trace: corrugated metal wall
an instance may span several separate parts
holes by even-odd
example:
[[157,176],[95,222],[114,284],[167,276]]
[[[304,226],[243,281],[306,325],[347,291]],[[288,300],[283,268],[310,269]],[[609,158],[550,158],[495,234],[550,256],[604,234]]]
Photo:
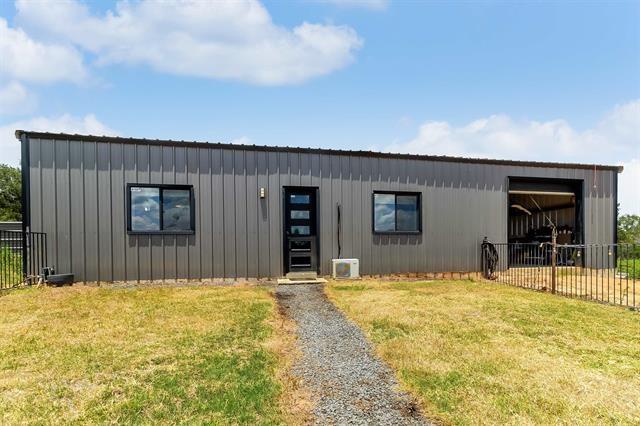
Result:
[[[507,177],[514,176],[584,179],[586,243],[611,243],[613,239],[615,172],[571,169],[433,161],[322,153],[278,152],[245,147],[227,148],[189,145],[70,140],[30,139],[30,183],[31,229],[48,233],[49,258],[59,272],[74,272],[78,281],[155,280],[182,278],[257,277],[281,276],[283,272],[282,218],[282,186],[291,185],[319,187],[320,247],[321,274],[330,274],[330,260],[338,255],[337,232],[337,202],[342,205],[342,258],[359,258],[362,274],[385,274],[401,272],[443,272],[480,270],[479,245],[485,235],[494,241],[507,241]],[[126,235],[125,190],[126,183],[178,183],[194,185],[196,213],[196,233],[188,236]],[[422,191],[423,234],[393,236],[372,234],[372,194],[374,190]],[[267,198],[261,200],[258,195],[260,187],[265,187]]]
[[525,215],[511,215],[509,225],[509,238],[520,238],[525,237],[528,232],[532,229],[538,229],[549,225],[548,219],[552,221],[556,227],[569,226],[573,228],[575,225],[575,208],[566,208],[542,212],[533,212],[531,216]]

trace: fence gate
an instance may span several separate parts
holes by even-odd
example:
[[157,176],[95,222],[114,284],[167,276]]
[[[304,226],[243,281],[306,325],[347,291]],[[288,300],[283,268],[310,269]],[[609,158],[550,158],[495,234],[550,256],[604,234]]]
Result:
[[0,289],[6,289],[15,287],[23,284],[27,285],[32,284],[36,276],[39,275],[42,268],[47,265],[47,242],[45,233],[37,232],[28,232],[4,230],[0,230]]
[[546,242],[540,243],[492,243],[486,240],[481,245],[482,270],[485,278],[501,283],[543,291],[566,296],[625,306],[636,309],[640,308],[640,245],[632,244],[555,244]]

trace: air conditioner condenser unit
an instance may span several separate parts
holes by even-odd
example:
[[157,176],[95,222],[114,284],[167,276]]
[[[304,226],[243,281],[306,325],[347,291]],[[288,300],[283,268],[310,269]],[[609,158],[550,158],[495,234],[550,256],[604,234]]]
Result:
[[359,278],[359,259],[332,259],[332,274],[333,278],[340,279],[350,279]]

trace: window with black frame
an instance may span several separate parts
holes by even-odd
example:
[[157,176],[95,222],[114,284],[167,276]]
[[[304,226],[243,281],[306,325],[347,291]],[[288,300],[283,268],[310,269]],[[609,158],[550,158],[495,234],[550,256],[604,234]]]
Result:
[[373,195],[373,231],[376,233],[421,233],[421,198],[420,193],[406,192],[398,192],[376,191]]
[[149,233],[182,234],[194,232],[194,203],[192,186],[186,185],[165,185],[129,184],[127,188],[128,204],[127,228],[129,233]]

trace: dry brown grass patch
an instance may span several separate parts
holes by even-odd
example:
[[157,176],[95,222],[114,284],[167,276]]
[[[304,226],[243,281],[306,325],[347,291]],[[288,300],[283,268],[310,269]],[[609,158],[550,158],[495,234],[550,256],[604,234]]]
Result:
[[615,423],[634,424],[640,421],[640,315],[621,308],[599,305],[501,285],[466,281],[418,283],[361,281],[352,283],[334,282],[327,287],[328,296],[352,319],[359,324],[374,343],[380,356],[394,368],[401,382],[420,399],[427,416],[440,419],[446,423],[462,424],[475,423],[525,424],[556,423],[589,424]]

